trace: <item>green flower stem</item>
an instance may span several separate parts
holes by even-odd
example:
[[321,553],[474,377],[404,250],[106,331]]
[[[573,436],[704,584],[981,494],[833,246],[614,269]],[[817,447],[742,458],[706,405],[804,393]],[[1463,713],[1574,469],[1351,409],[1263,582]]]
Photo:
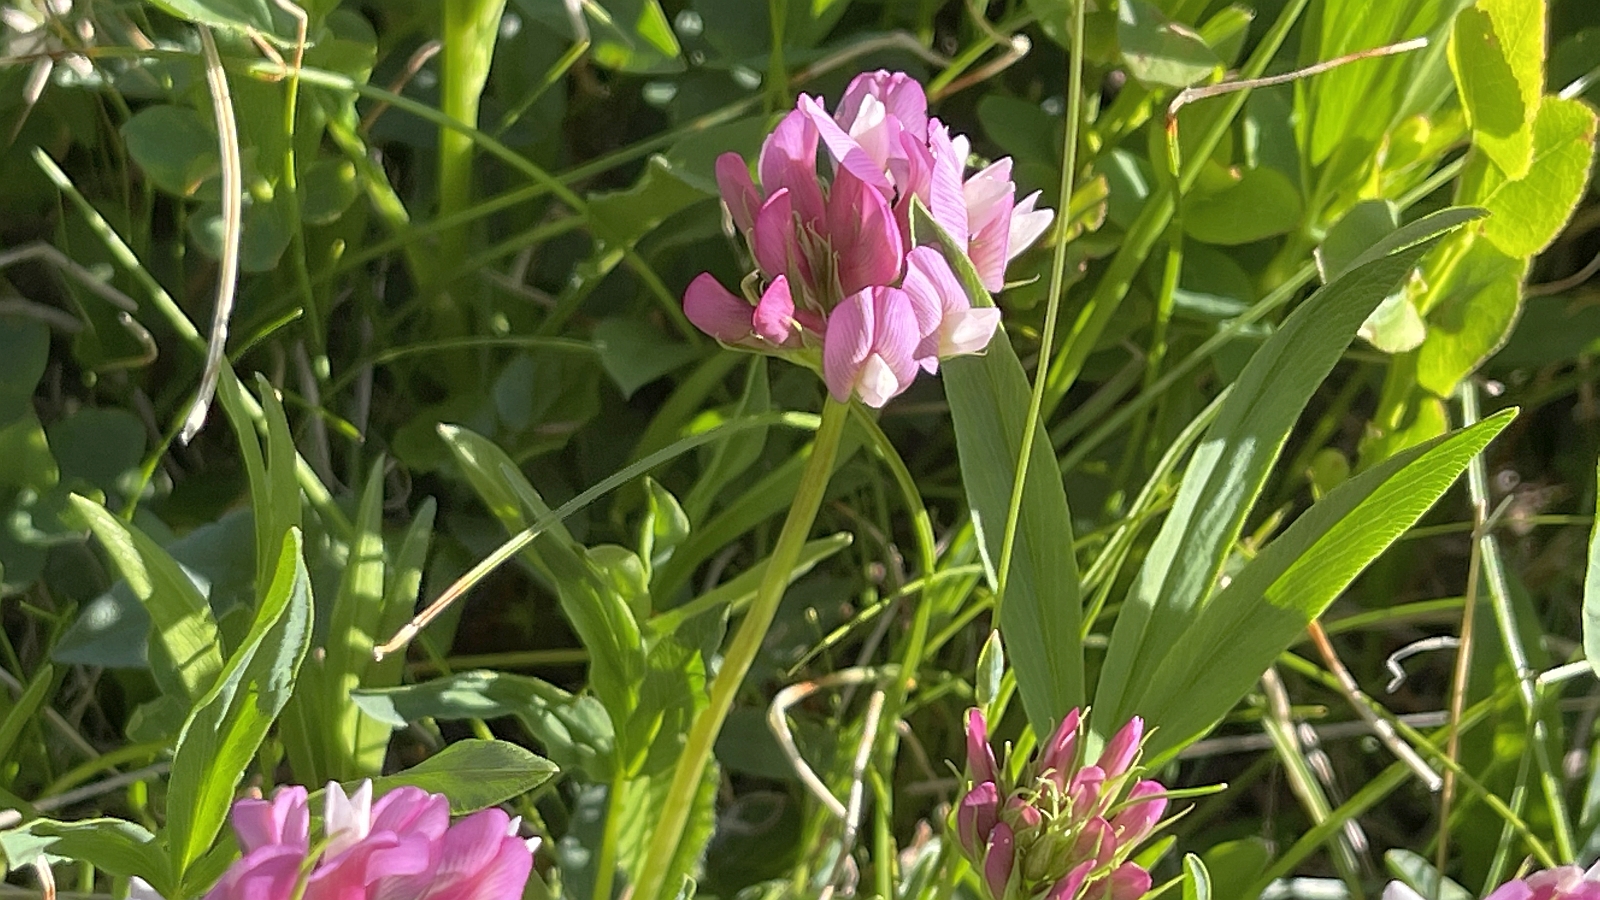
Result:
[[737,631],[710,686],[709,706],[693,722],[664,804],[664,818],[656,827],[633,900],[661,900],[665,882],[718,736],[744,677],[753,663],[776,612],[792,570],[814,522],[832,472],[850,406],[830,398],[826,401],[809,459],[755,597]]
[[[441,111],[445,116],[476,129],[480,100],[488,75],[505,0],[455,0],[442,5],[444,50],[442,62]],[[462,212],[471,206],[474,136],[457,129],[441,129],[439,135],[438,214],[441,218]],[[439,259],[460,259],[466,255],[467,237],[465,229],[450,229],[441,235]],[[455,309],[447,294],[441,292],[436,298],[439,310],[450,321],[461,324],[461,312]]]

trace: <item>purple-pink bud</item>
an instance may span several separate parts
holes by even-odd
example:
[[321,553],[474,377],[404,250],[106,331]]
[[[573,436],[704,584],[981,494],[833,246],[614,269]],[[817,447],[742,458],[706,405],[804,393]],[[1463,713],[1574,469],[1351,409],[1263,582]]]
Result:
[[975,859],[980,856],[988,842],[990,834],[998,822],[999,794],[996,784],[992,781],[985,781],[978,784],[961,799],[956,812],[957,836],[967,857]]
[[1144,780],[1137,783],[1128,793],[1126,806],[1116,813],[1112,820],[1113,829],[1119,841],[1126,845],[1136,845],[1145,839],[1164,813],[1167,806],[1164,786],[1152,780]]
[[1073,868],[1054,885],[1045,900],[1076,900],[1079,891],[1086,877],[1096,864],[1093,860],[1086,860]]
[[1086,766],[1074,773],[1067,789],[1071,811],[1074,818],[1084,818],[1096,813],[1100,806],[1102,790],[1106,779],[1106,774],[1099,766]]
[[1136,715],[1114,735],[1105,748],[1097,764],[1106,774],[1107,778],[1116,778],[1125,773],[1137,755],[1143,734],[1143,719]]
[[1018,830],[1030,830],[1038,827],[1043,821],[1041,812],[1021,795],[1013,795],[1007,801],[1002,812],[1002,819],[1011,823]]
[[1110,824],[1102,817],[1094,817],[1085,824],[1073,844],[1071,858],[1083,860],[1092,860],[1098,865],[1102,865],[1110,861],[1117,849],[1117,843]]
[[975,782],[995,782],[997,778],[997,768],[994,755],[988,740],[987,725],[981,710],[972,707],[967,713],[966,722],[967,768]]
[[1007,886],[1010,880],[1015,861],[1014,833],[1010,826],[1002,821],[995,826],[991,833],[983,863],[983,874],[993,900],[1005,900]]
[[1077,740],[1081,717],[1079,709],[1073,708],[1063,720],[1045,745],[1039,757],[1039,770],[1041,775],[1049,776],[1054,773],[1053,781],[1064,790],[1070,773],[1074,771],[1076,763]]
[[1131,862],[1126,862],[1113,871],[1105,883],[1104,900],[1141,900],[1152,888],[1152,879],[1148,872],[1140,866]]

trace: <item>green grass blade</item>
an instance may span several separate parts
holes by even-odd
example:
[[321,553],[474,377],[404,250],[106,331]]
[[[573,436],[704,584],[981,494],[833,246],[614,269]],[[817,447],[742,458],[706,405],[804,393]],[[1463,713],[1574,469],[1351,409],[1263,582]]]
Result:
[[151,616],[150,643],[152,674],[163,691],[192,704],[211,688],[223,666],[222,651],[216,624],[207,601],[176,561],[163,549],[137,528],[123,522],[97,503],[75,494],[69,500],[78,525],[92,531],[105,547],[108,557]]
[[[1084,687],[1079,576],[1073,552],[1072,524],[1064,489],[1049,441],[1043,430],[1035,426],[1006,593],[999,612],[999,624],[1027,714],[1037,733],[1045,733],[1071,709],[1084,703]],[[999,332],[983,356],[952,359],[943,364],[943,377],[954,426],[962,476],[971,512],[991,559],[999,558],[1030,401],[1029,382],[1005,333]]]
[[378,773],[361,770],[356,757],[364,714],[348,700],[350,692],[361,686],[373,655],[373,647],[385,636],[378,631],[384,615],[385,559],[382,532],[383,460],[375,460],[358,504],[358,511],[338,592],[333,605],[325,650],[323,689],[329,719],[321,724],[327,745],[327,759],[334,769],[330,777],[338,779],[356,778]]
[[[310,582],[301,551],[301,535],[296,528],[285,536],[272,583],[256,613],[249,632],[210,691],[193,710],[178,739],[168,788],[167,833],[175,877],[182,884],[184,872],[209,849],[225,821],[236,788],[277,716],[287,704],[311,639],[312,603]],[[188,894],[200,891],[205,885],[185,885]]]
[[1182,637],[1166,648],[1165,659],[1147,670],[1129,695],[1129,712],[1141,714],[1157,730],[1146,747],[1153,755],[1178,746],[1208,729],[1239,701],[1265,670],[1371,561],[1412,526],[1460,475],[1472,458],[1512,420],[1515,411],[1508,410],[1467,428],[1408,449],[1343,483],[1311,508],[1253,560],[1200,611]]
[[1430,215],[1391,233],[1358,257],[1347,270],[1304,302],[1251,358],[1190,462],[1175,501],[1136,578],[1114,628],[1095,702],[1097,728],[1114,729],[1132,713],[1129,697],[1186,634],[1187,627],[1208,596],[1290,432],[1310,398],[1352,341],[1360,324],[1407,274],[1435,239],[1483,213],[1470,209],[1451,209]]

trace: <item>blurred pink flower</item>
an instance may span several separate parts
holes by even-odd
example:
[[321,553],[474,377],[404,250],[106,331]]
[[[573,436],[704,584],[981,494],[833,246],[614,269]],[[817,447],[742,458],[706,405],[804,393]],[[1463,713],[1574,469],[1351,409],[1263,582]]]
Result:
[[[1489,894],[1484,900],[1600,900],[1600,863],[1586,870],[1576,865],[1562,866],[1538,872],[1502,885]],[[1390,882],[1383,894],[1383,900],[1424,900],[1417,892],[1400,882]]]
[[[399,787],[373,802],[371,782],[366,780],[349,796],[339,784],[330,782],[324,793],[326,842],[313,852],[309,838],[310,813],[304,787],[281,787],[270,800],[247,799],[236,802],[231,818],[243,854],[206,895],[206,900],[444,900],[519,900],[531,870],[533,843],[516,837],[517,823],[497,808],[479,811],[451,825],[447,798],[412,787]],[[141,887],[141,896],[149,896],[148,886]]]

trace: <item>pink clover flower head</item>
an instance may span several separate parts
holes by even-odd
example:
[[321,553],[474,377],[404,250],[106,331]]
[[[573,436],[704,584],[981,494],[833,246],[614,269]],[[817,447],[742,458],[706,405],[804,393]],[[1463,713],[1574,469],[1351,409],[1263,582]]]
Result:
[[726,346],[783,356],[821,372],[834,397],[880,407],[911,384],[918,368],[933,373],[942,359],[984,351],[999,325],[999,309],[974,306],[949,260],[933,247],[912,247],[911,214],[914,200],[926,205],[934,220],[972,260],[980,280],[990,292],[1003,288],[1005,264],[1047,229],[1053,212],[1035,209],[1037,194],[1015,204],[1010,160],[1000,160],[966,180],[970,143],[929,115],[923,86],[905,73],[880,70],[856,76],[830,115],[821,98],[803,95],[764,140],[754,168],[735,153],[719,156],[714,173],[730,222],[745,241],[756,269],[741,283],[742,298],[702,273],[685,290],[684,313],[694,325]]
[[[206,895],[206,900],[279,900],[299,895],[305,900],[518,900],[528,879],[535,843],[517,838],[518,823],[499,809],[484,809],[451,825],[447,798],[412,787],[399,788],[374,801],[370,781],[365,781],[350,795],[331,781],[324,793],[325,841],[315,848],[310,844],[308,798],[304,787],[282,787],[271,800],[247,799],[236,802],[231,818],[243,853]],[[153,899],[153,891],[140,884],[140,897]]]
[[968,789],[956,804],[951,823],[955,843],[980,874],[991,900],[1141,900],[1153,887],[1149,872],[1130,860],[1141,845],[1160,827],[1168,802],[1165,788],[1157,781],[1139,778],[1138,757],[1145,733],[1138,718],[1120,728],[1093,765],[1081,760],[1085,723],[1079,710],[1071,711],[1014,779],[1007,773],[1013,768],[996,762],[984,716],[976,709],[968,711],[966,722]]

